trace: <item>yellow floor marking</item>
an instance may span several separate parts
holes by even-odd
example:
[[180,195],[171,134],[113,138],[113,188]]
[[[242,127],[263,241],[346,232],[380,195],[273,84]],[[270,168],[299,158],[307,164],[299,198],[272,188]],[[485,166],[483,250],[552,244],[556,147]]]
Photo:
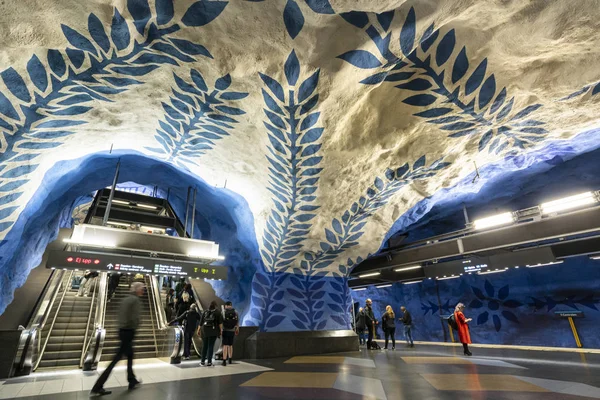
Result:
[[266,372],[240,385],[247,387],[273,387],[296,388],[333,388],[338,376],[338,373],[324,373],[302,372]]
[[296,364],[343,364],[345,361],[345,357],[335,356],[297,356],[285,361],[285,363]]
[[438,390],[451,391],[500,391],[523,392],[548,392],[548,390],[543,388],[507,375],[483,374],[421,374],[422,377]]
[[401,357],[407,364],[444,364],[446,365],[451,364],[455,364],[464,365],[462,364],[473,365],[470,361],[466,359],[457,357]]

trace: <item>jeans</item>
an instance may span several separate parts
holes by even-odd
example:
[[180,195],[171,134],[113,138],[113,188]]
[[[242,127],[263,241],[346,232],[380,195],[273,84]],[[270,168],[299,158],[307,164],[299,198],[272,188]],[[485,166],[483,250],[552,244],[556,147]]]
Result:
[[186,357],[190,357],[192,340],[193,336],[195,332],[194,330],[190,331],[186,330],[184,332],[184,351],[183,356]]
[[215,336],[211,336],[207,337],[203,337],[203,344],[201,361],[203,362],[207,360],[209,364],[212,363],[212,359],[214,352],[214,345],[216,341],[217,337]]
[[412,336],[411,327],[410,325],[405,325],[404,327],[405,337],[408,345],[413,345],[413,340]]
[[393,328],[386,328],[385,331],[385,349],[389,348],[388,347],[388,340],[391,335],[392,347],[395,348],[395,332],[396,328],[395,327]]
[[131,329],[120,329],[119,333],[119,337],[121,341],[120,347],[117,353],[108,367],[106,368],[93,387],[91,392],[97,392],[101,390],[108,379],[113,369],[123,356],[127,356],[128,363],[127,364],[127,377],[129,384],[137,382],[137,381],[132,369],[134,352],[132,344],[135,334],[135,330]]

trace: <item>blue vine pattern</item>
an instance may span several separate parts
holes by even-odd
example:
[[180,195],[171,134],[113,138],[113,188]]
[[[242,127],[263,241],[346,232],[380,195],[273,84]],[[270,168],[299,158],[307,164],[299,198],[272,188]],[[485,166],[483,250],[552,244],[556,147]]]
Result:
[[495,76],[487,71],[487,57],[473,69],[470,65],[465,46],[453,57],[457,50],[455,33],[453,29],[443,34],[432,25],[427,28],[421,38],[417,40],[416,16],[414,8],[410,8],[399,33],[401,54],[395,54],[390,48],[392,32],[388,33],[395,11],[376,16],[377,23],[371,22],[370,14],[359,12],[341,13],[342,17],[351,24],[364,30],[378,50],[379,56],[365,50],[351,50],[337,57],[360,69],[377,69],[376,73],[359,82],[366,85],[379,85],[388,81],[409,95],[401,101],[407,105],[424,109],[414,114],[448,133],[451,138],[478,137],[478,150],[499,154],[506,150],[511,155],[518,153],[515,148],[523,149],[533,146],[544,139],[548,133],[544,126],[545,122],[532,118],[532,114],[543,105],[533,104],[517,111],[513,110],[515,97],[509,99],[506,87],[498,90]]
[[173,95],[170,99],[170,104],[163,102],[162,105],[165,112],[163,120],[159,121],[160,129],[157,129],[155,138],[161,147],[147,147],[146,149],[162,156],[169,162],[173,163],[182,168],[189,169],[190,164],[197,165],[194,160],[214,147],[215,142],[228,135],[238,121],[232,117],[246,114],[243,109],[231,106],[236,102],[248,96],[248,92],[227,91],[231,84],[231,78],[229,74],[217,79],[211,91],[201,73],[195,69],[191,69],[190,74],[191,83],[174,74],[175,82],[179,90],[172,88]]
[[440,314],[445,313],[451,314],[454,311],[456,302],[452,302],[448,298],[443,305],[435,303],[429,300],[425,304],[425,302],[421,303],[421,308],[423,312],[423,315],[427,315],[430,311],[432,316],[438,313]]
[[[61,25],[63,34],[71,46],[63,51],[52,49],[48,50],[45,63],[36,55],[32,56],[27,64],[27,72],[34,87],[28,87],[23,77],[12,67],[1,72],[0,77],[14,100],[0,91],[0,131],[4,142],[0,156],[0,205],[10,205],[23,194],[19,189],[30,180],[26,178],[39,166],[34,161],[44,150],[58,147],[64,143],[63,139],[74,134],[73,128],[86,123],[82,116],[91,110],[95,101],[111,102],[111,97],[143,83],[142,77],[165,64],[178,66],[182,62],[194,62],[197,56],[212,58],[211,54],[204,46],[171,36],[182,28],[174,20],[173,0],[156,0],[153,12],[148,0],[127,0],[127,8],[133,20],[134,32],[118,9],[114,8],[110,27],[107,31],[101,20],[92,12],[88,18],[88,31],[85,35],[66,25]],[[201,26],[210,22],[222,12],[224,5],[202,0],[192,4],[181,19],[185,26]],[[15,222],[10,218],[18,207],[10,206],[0,210],[0,233],[6,230]]]

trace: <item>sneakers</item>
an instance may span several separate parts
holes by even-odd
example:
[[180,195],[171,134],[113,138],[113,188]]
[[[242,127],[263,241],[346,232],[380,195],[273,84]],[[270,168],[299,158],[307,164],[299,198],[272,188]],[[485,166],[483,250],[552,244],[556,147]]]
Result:
[[200,364],[200,366],[205,366],[205,364],[206,366],[205,361],[201,361]]
[[185,360],[190,360],[190,357],[188,356],[186,357],[182,358]]
[[108,391],[103,388],[95,392],[94,390],[90,391],[89,396],[90,397],[98,397],[111,394],[113,392],[109,391]]
[[210,362],[206,365],[209,367],[212,367],[213,366],[212,362]]
[[392,350],[395,350],[395,346],[394,347],[393,345]]

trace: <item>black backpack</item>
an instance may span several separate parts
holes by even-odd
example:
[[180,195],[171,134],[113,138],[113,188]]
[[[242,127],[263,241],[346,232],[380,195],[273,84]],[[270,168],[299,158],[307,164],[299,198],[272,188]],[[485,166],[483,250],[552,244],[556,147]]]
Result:
[[206,310],[204,314],[203,322],[203,326],[213,328],[217,327],[216,326],[216,321],[215,314],[216,314],[215,310]]
[[458,326],[456,320],[455,321],[455,316],[453,313],[447,320],[449,326],[455,330],[458,330]]
[[225,329],[233,329],[237,326],[238,322],[238,315],[235,310],[235,309],[231,308],[233,309],[227,309],[225,310],[224,319],[223,325]]

